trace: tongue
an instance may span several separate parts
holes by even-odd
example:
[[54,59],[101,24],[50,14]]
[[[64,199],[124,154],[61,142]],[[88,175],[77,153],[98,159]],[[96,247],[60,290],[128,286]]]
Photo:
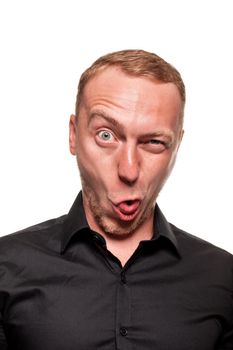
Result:
[[118,206],[118,207],[123,214],[131,214],[133,213],[138,209],[140,202],[139,200],[135,200],[133,201],[127,201],[121,202]]

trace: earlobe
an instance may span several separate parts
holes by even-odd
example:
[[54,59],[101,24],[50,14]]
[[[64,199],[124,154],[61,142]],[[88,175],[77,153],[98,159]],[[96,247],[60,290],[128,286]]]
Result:
[[70,117],[69,126],[69,148],[72,155],[76,155],[76,123],[76,117],[75,115],[71,115]]

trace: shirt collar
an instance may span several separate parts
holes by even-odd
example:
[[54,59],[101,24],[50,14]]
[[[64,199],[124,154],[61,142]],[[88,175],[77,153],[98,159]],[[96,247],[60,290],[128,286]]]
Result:
[[63,253],[68,245],[73,236],[86,229],[90,229],[86,217],[83,205],[82,192],[80,191],[73,204],[70,210],[65,219],[64,223],[64,227],[62,239],[61,244],[61,253]]
[[[64,224],[64,229],[61,244],[61,253],[64,253],[67,247],[73,236],[78,234],[86,230],[91,231],[87,221],[83,205],[82,192],[80,191],[77,197],[65,219]],[[154,228],[154,233],[152,241],[157,241],[158,237],[163,237],[170,241],[178,253],[179,253],[179,249],[177,240],[172,230],[171,226],[166,219],[156,203],[155,211]]]
[[176,237],[172,229],[171,225],[166,219],[162,212],[157,204],[156,203],[154,218],[154,236],[152,240],[156,240],[160,237],[162,237],[170,241],[178,254],[180,257],[180,254],[178,242]]

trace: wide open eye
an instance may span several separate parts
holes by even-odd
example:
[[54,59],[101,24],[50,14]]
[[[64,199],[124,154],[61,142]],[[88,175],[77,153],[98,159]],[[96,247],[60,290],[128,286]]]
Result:
[[113,136],[112,133],[106,130],[103,130],[99,132],[98,135],[103,141],[109,141],[113,140]]

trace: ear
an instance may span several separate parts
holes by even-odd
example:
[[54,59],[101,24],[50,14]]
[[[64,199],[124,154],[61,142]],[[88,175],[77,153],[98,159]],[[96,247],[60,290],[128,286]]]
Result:
[[183,138],[184,134],[184,129],[181,129],[179,135],[178,143],[177,152],[179,148]]
[[76,147],[77,133],[76,135],[77,129],[77,117],[75,115],[71,115],[70,117],[69,126],[69,148],[72,155],[76,155],[77,152]]

